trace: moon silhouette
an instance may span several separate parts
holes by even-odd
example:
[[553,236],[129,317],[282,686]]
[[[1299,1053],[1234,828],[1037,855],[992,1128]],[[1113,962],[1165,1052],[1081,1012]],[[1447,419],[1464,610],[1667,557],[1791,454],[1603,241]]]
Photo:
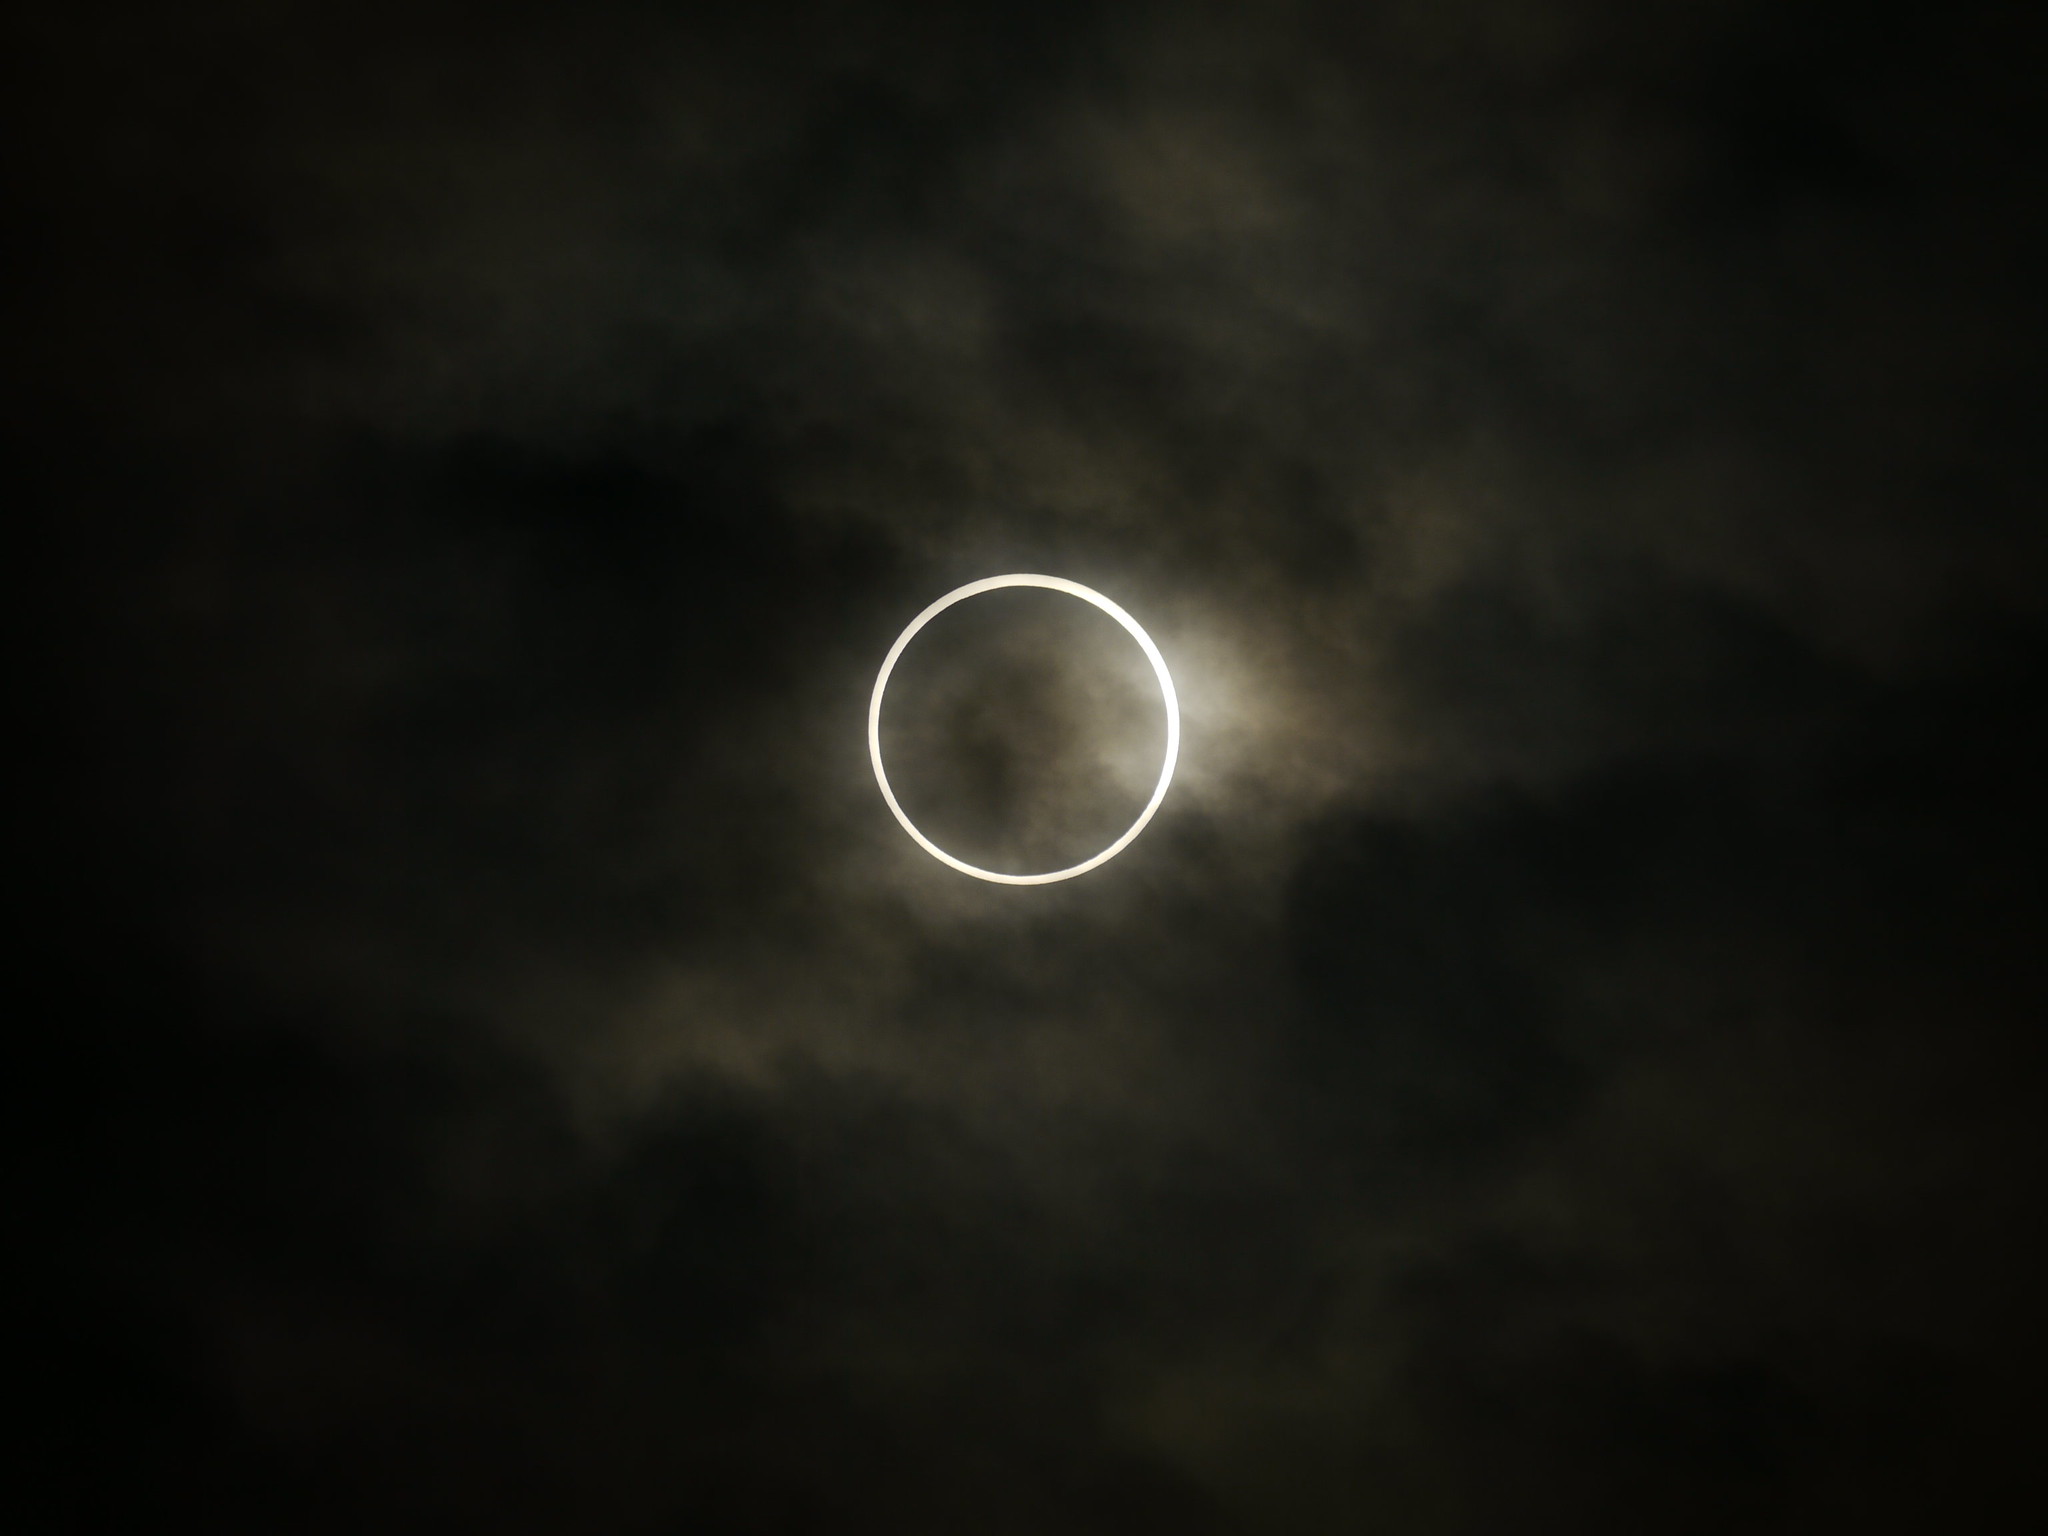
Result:
[[[873,769],[884,800],[900,825],[921,848],[950,868],[982,880],[1007,885],[1044,885],[1070,879],[1100,867],[1127,847],[1149,823],[1165,797],[1176,766],[1181,732],[1177,695],[1165,661],[1151,638],[1130,614],[1106,596],[1082,584],[1058,577],[1035,574],[1006,574],[970,582],[942,596],[917,615],[893,643],[881,667],[873,691],[868,720],[868,743]],[[935,617],[957,603],[986,592],[1012,587],[1037,587],[1064,593],[1088,602],[1110,616],[1136,640],[1156,673],[1166,714],[1166,744],[1159,778],[1148,802],[1132,824],[1108,846],[1091,857],[1066,868],[1040,874],[1012,875],[979,868],[946,852],[924,835],[904,812],[891,787],[882,760],[879,726],[884,697],[893,668],[912,639]]]

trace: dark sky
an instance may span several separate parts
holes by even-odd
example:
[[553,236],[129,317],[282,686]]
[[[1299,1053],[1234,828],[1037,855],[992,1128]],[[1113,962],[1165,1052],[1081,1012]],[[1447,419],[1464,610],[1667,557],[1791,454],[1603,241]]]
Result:
[[[1025,1536],[2005,1531],[2040,1519],[2048,752],[2041,170],[2023,153],[2047,56],[2035,6],[1485,0],[970,6],[240,0],[123,7],[80,0],[6,23],[7,405],[19,714],[9,1120],[25,1152],[11,1185],[30,1530]],[[1186,712],[1180,776],[1151,828],[1102,870],[1038,889],[976,883],[929,860],[889,819],[865,757],[867,693],[896,632],[950,587],[1008,570],[1072,577],[1128,607],[1166,653]],[[1143,658],[1099,614],[1051,594],[1010,593],[953,611],[905,661],[888,726],[906,797],[966,855],[1016,868],[1085,857],[1142,802],[1161,729]]]

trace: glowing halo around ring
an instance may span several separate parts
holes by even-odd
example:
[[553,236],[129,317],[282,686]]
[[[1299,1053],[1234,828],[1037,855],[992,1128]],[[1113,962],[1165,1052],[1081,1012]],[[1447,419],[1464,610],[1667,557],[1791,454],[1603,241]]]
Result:
[[[1127,847],[1151,820],[1165,797],[1176,765],[1180,738],[1180,716],[1175,689],[1161,653],[1144,629],[1119,605],[1093,589],[1063,578],[1032,574],[1009,574],[977,580],[949,592],[919,613],[896,640],[882,664],[873,692],[868,719],[868,741],[874,774],[888,807],[908,835],[937,860],[962,873],[990,882],[1012,885],[1042,885],[1069,879],[1099,867]],[[1013,875],[984,870],[952,856],[928,839],[902,810],[891,788],[883,764],[878,731],[884,694],[893,668],[912,639],[936,616],[961,601],[986,592],[1011,587],[1037,587],[1065,593],[1092,604],[1110,616],[1137,641],[1156,673],[1166,711],[1167,733],[1162,769],[1149,801],[1131,826],[1105,849],[1088,859],[1061,870],[1031,875]]]

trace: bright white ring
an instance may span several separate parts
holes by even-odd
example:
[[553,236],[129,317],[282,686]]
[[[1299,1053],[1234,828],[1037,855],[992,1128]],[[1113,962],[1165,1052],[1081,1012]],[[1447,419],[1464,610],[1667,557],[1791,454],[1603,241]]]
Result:
[[[1069,879],[1099,867],[1127,847],[1152,819],[1167,792],[1179,754],[1180,724],[1177,696],[1163,657],[1149,636],[1123,608],[1095,590],[1063,578],[1031,574],[1009,574],[978,580],[951,591],[923,610],[898,637],[884,660],[873,691],[868,722],[868,741],[874,773],[886,803],[905,831],[934,858],[960,872],[990,882],[1014,885],[1040,885]],[[1150,662],[1159,682],[1166,713],[1167,735],[1162,771],[1150,799],[1133,824],[1108,847],[1083,862],[1047,874],[1015,875],[984,870],[948,854],[920,832],[897,802],[884,769],[879,740],[879,722],[885,690],[894,666],[911,640],[938,614],[969,597],[1007,587],[1038,587],[1066,593],[1100,608],[1134,637]]]

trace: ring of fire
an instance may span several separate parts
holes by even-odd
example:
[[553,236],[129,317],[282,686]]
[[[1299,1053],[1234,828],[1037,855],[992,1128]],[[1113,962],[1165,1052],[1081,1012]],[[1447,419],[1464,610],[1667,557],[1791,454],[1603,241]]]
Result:
[[[868,718],[868,742],[873,769],[884,800],[898,822],[914,841],[942,864],[981,880],[1008,885],[1042,885],[1069,879],[1099,867],[1127,847],[1153,818],[1167,791],[1176,765],[1180,738],[1180,718],[1177,696],[1164,659],[1149,635],[1122,607],[1095,590],[1064,578],[1032,574],[1008,574],[975,581],[949,592],[919,613],[899,636],[885,658],[875,683]],[[1041,874],[1012,875],[982,869],[957,858],[937,846],[916,827],[898,803],[883,766],[879,730],[883,700],[891,673],[908,644],[932,619],[956,603],[983,593],[1008,587],[1036,587],[1061,592],[1088,602],[1110,616],[1136,640],[1155,671],[1165,708],[1167,728],[1164,758],[1156,787],[1138,818],[1110,845],[1093,856],[1067,868]]]

